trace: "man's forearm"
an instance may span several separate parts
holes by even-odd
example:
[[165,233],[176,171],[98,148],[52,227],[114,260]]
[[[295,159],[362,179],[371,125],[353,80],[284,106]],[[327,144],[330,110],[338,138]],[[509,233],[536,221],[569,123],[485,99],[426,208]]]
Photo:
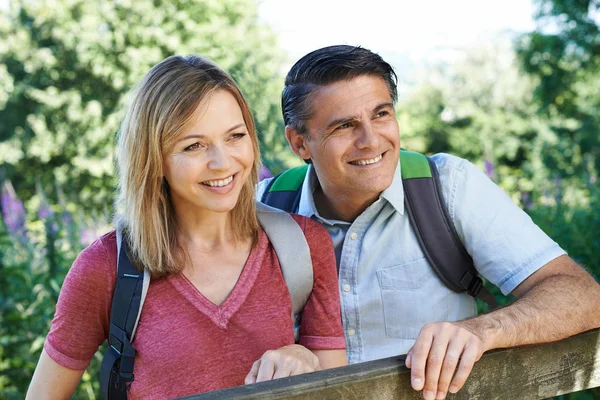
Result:
[[581,268],[569,260],[573,265],[568,266],[568,273],[551,275],[538,282],[528,290],[514,303],[506,307],[472,319],[458,322],[463,326],[479,336],[484,342],[485,350],[554,341],[600,326],[600,285]]

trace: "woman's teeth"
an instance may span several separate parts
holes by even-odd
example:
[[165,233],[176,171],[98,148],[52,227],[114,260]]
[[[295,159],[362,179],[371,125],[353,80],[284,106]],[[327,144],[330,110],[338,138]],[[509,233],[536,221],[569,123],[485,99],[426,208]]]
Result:
[[225,179],[219,180],[214,180],[202,182],[202,184],[207,186],[214,187],[220,187],[225,186],[232,182],[233,178],[233,175]]
[[358,165],[366,165],[373,164],[378,162],[382,159],[382,155],[380,155],[376,157],[371,159],[364,160],[360,160],[351,162],[351,164]]

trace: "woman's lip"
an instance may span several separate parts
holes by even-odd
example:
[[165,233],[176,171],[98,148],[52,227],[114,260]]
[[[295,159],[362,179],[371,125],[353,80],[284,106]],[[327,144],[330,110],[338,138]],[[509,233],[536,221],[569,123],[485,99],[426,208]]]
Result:
[[[232,178],[231,180],[232,182],[235,175],[234,173],[223,178],[216,178],[203,181],[201,184],[204,184],[208,182],[215,182],[227,180],[231,178]],[[205,185],[206,186],[208,186],[215,187],[210,185]],[[228,184],[231,183],[230,181]]]
[[216,187],[205,185],[201,183],[200,182],[200,186],[209,191],[214,193],[221,194],[225,194],[230,192],[233,188],[239,174],[240,173],[234,173],[234,174],[230,176],[234,176],[230,183],[224,186]]

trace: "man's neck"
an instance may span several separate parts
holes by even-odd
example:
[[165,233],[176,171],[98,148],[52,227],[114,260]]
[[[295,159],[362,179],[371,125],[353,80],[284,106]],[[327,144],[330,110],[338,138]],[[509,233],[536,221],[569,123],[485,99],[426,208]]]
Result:
[[364,196],[358,196],[355,194],[335,193],[335,195],[326,193],[319,183],[313,193],[314,204],[320,216],[327,219],[334,219],[352,223],[359,215],[379,198],[379,195],[368,198]]

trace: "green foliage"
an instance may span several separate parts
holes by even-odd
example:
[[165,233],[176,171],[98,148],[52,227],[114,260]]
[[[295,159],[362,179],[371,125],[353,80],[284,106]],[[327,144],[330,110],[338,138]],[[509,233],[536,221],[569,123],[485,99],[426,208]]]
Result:
[[282,169],[286,164],[285,142],[277,100],[283,80],[278,79],[282,58],[273,33],[258,22],[256,4],[249,0],[160,1],[140,0],[97,1],[71,0],[46,0],[36,1],[12,0],[9,14],[0,14],[0,167],[13,183],[18,194],[24,199],[34,195],[36,178],[46,187],[53,187],[56,180],[69,197],[75,197],[87,209],[107,210],[111,208],[113,201],[114,176],[113,171],[113,139],[122,119],[127,93],[152,66],[169,55],[195,53],[209,57],[230,73],[241,87],[255,113],[266,162],[275,169]]
[[600,32],[598,14],[600,10],[600,0],[537,0],[537,16],[538,28],[533,32],[522,36],[517,43],[516,49],[522,69],[537,80],[534,95],[539,114],[547,120],[551,140],[544,142],[539,150],[545,153],[544,165],[562,177],[586,174],[591,170],[600,171],[600,136],[598,131],[600,104]]
[[[23,398],[30,381],[51,323],[62,282],[71,264],[83,246],[80,240],[85,229],[76,226],[67,210],[59,206],[55,206],[45,214],[45,218],[39,217],[26,222],[27,230],[16,232],[0,218],[0,298],[0,398]],[[98,396],[99,356],[98,354],[85,374],[73,398],[94,398]],[[3,198],[3,211],[6,211],[6,203]]]

